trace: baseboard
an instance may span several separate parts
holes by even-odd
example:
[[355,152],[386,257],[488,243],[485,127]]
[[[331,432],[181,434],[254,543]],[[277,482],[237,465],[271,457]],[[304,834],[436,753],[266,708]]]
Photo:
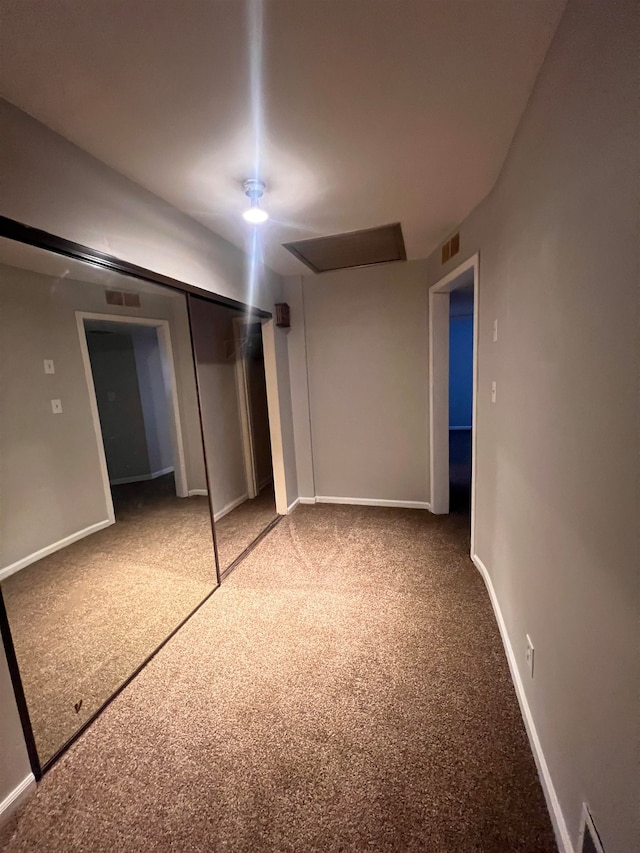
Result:
[[315,505],[317,501],[315,497],[302,497],[302,496],[298,498],[299,503],[303,505]]
[[29,773],[27,777],[0,802],[0,823],[7,819],[33,792],[36,786],[36,782],[33,773]]
[[224,507],[214,514],[214,522],[217,522],[247,500],[248,500],[248,494],[246,493],[233,501],[225,505]]
[[486,586],[500,632],[516,694],[543,790],[560,853],[574,853],[574,849],[548,766],[545,758],[517,664],[515,655],[490,576],[483,562],[477,555],[473,555],[472,560],[478,569]]
[[271,475],[261,481],[257,484],[257,488],[258,492],[262,491],[267,485],[273,482],[273,476]]
[[171,466],[164,469],[147,474],[131,477],[114,479],[109,481],[111,485],[119,485],[152,480],[170,473],[174,472],[174,467]]
[[208,496],[208,490],[206,489],[194,489],[188,491],[188,495],[189,497],[194,496]]
[[[318,503],[337,504],[356,505],[385,507],[408,508],[421,509],[430,510],[430,504],[426,502],[418,501],[403,501],[383,499],[367,498],[335,497],[333,496],[316,496],[313,502]],[[308,499],[301,499],[300,502],[308,502]]]
[[290,514],[301,502],[301,500],[298,496],[287,508],[287,514]]
[[14,573],[33,563],[62,549],[85,537],[97,532],[113,524],[115,520],[106,519],[74,533],[11,564],[1,569],[0,570],[0,581],[4,580]]

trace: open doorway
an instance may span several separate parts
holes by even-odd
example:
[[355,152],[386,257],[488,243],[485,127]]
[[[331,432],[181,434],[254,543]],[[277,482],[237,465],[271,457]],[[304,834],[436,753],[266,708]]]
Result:
[[110,515],[114,521],[118,508],[125,513],[130,505],[169,495],[186,497],[188,493],[172,351],[167,321],[76,312],[83,352],[86,378],[91,398],[96,434],[103,457],[103,479]]
[[471,531],[471,544],[473,549],[475,506],[475,459],[478,307],[478,255],[475,255],[446,276],[429,290],[430,357],[430,438],[431,510],[437,514],[445,514],[451,511],[468,515]]

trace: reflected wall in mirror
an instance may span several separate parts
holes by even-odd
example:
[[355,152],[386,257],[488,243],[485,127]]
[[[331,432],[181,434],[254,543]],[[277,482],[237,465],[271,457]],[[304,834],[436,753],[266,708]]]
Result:
[[7,615],[40,762],[45,764],[211,592],[218,583],[186,299],[183,293],[4,239],[0,241],[0,387],[3,403],[0,418],[0,473],[3,493],[0,514],[0,577]]
[[234,562],[277,517],[275,505],[264,355],[261,322],[251,315],[189,295],[189,306],[198,380],[205,445],[210,475],[220,569],[222,573]]

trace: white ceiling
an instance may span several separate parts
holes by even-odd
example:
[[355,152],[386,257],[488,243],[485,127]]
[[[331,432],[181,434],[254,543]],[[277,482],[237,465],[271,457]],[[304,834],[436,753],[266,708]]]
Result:
[[[281,273],[309,272],[279,244],[288,241],[401,221],[409,258],[425,257],[481,201],[495,182],[566,0],[264,0],[3,0],[0,28],[1,92],[7,99],[59,133],[237,245],[244,246],[248,228],[239,215],[246,205],[240,182],[254,173],[254,140],[250,61],[253,55],[263,116],[260,175],[268,183],[265,204],[272,217],[263,229],[266,262]],[[261,13],[265,22],[262,57],[255,34]]]

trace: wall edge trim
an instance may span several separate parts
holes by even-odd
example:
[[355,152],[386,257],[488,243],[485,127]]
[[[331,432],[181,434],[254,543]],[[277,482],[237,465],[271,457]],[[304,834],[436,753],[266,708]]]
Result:
[[542,747],[517,664],[515,655],[492,581],[486,566],[476,554],[472,554],[471,559],[481,575],[488,592],[502,641],[516,695],[535,762],[560,853],[575,853],[574,849],[553,781]]
[[0,569],[0,581],[4,580],[16,572],[39,560],[52,554],[83,538],[99,531],[115,523],[115,520],[107,519],[84,528],[33,553]]
[[220,510],[214,513],[214,523],[218,521],[232,511],[241,504],[248,500],[248,494],[246,493],[223,506]]
[[0,802],[0,823],[7,819],[13,812],[26,798],[32,794],[36,786],[35,775],[31,772]]
[[301,498],[297,497],[287,508],[287,514],[290,514],[301,502]]
[[[315,496],[312,503],[319,503],[368,506],[408,508],[430,510],[430,503],[422,501],[410,501],[370,498],[364,498],[333,496]],[[306,499],[300,498],[301,503],[310,502],[311,499]]]

